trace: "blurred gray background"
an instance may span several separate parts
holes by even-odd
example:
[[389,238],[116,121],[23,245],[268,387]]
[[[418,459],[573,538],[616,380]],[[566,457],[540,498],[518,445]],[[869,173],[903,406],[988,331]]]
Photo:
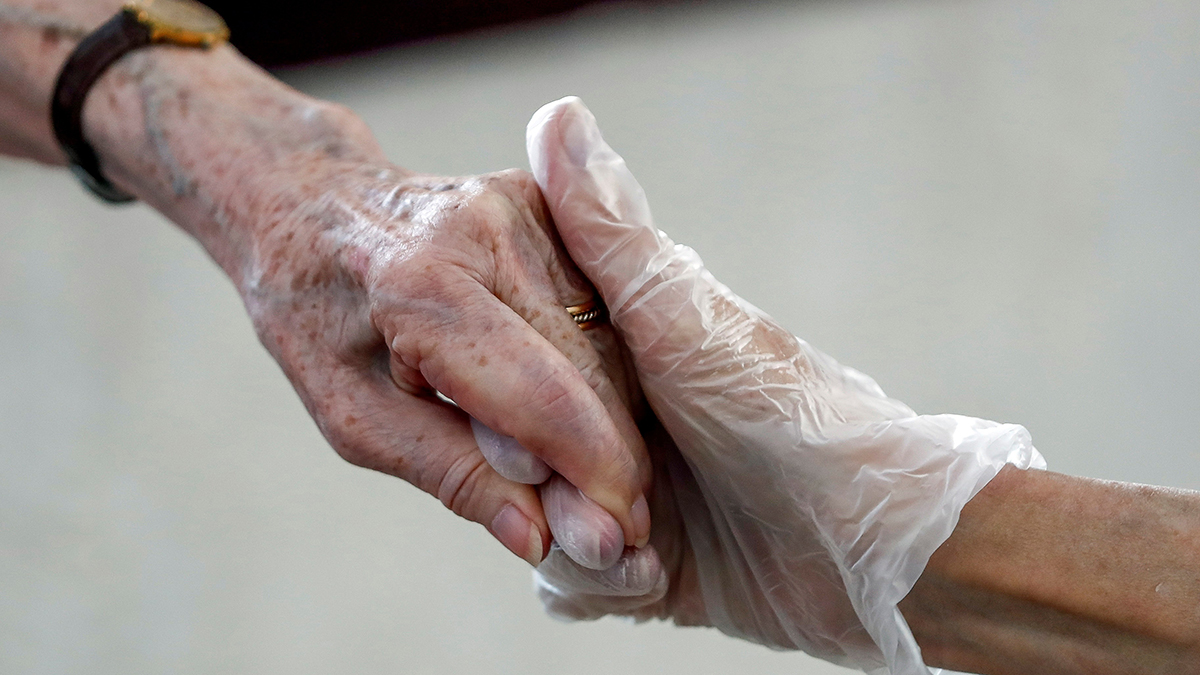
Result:
[[[699,250],[718,277],[813,344],[877,378],[885,390],[923,412],[961,412],[1027,426],[1054,470],[1200,490],[1200,2],[1180,1],[848,0],[840,2],[704,3],[651,9],[616,6],[289,72],[284,78],[305,91],[348,104],[367,119],[396,163],[428,172],[471,173],[524,165],[524,122],[541,104],[567,94],[581,95],[645,186],[661,228]],[[195,244],[146,207],[108,209],[95,202],[64,172],[0,159],[0,673],[148,673],[744,673],[831,674],[845,672],[801,655],[770,652],[705,630],[606,621],[568,626],[545,618],[530,591],[529,570],[475,526],[455,519],[437,501],[398,481],[344,464],[328,447],[254,334],[230,285]]]

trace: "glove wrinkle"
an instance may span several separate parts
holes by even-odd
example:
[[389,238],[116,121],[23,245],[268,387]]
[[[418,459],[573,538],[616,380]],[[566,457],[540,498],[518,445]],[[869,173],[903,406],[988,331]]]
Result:
[[534,572],[539,595],[552,615],[592,619],[607,614],[670,619],[681,625],[709,624],[728,634],[778,649],[798,649],[830,661],[874,673],[932,675],[897,605],[914,585],[934,551],[951,535],[963,506],[1008,463],[1022,469],[1046,467],[1024,428],[956,415],[921,415],[885,394],[874,380],[810,346],[715,279],[692,248],[676,244],[654,225],[644,193],[622,160],[602,139],[591,113],[574,97],[543,106],[531,119],[526,138],[532,168],[568,253],[605,299],[613,322],[626,345],[651,413],[639,420],[654,465],[653,522],[650,544],[667,586],[638,597],[634,577],[587,570],[554,553]]

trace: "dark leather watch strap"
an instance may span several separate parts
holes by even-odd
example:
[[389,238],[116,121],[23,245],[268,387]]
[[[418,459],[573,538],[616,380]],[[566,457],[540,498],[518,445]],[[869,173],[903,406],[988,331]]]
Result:
[[113,185],[101,172],[99,159],[94,149],[84,137],[82,126],[83,105],[92,86],[108,67],[129,51],[150,44],[150,29],[138,21],[131,12],[122,11],[81,41],[66,62],[57,80],[51,106],[51,119],[54,132],[68,159],[71,169],[84,184],[101,199],[113,203],[124,203],[135,199]]

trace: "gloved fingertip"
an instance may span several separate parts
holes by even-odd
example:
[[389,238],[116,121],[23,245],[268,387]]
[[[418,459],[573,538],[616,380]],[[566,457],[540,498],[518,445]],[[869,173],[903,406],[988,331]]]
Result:
[[625,302],[644,285],[648,266],[668,259],[662,255],[675,245],[654,227],[651,212],[643,190],[622,159],[605,141],[594,115],[578,98],[568,97],[546,105],[535,114],[527,130],[527,149],[533,174],[544,195],[559,233],[571,257],[596,287],[612,312],[613,323],[619,327]]
[[527,125],[526,134],[527,141],[538,137],[550,124],[555,123],[565,110],[576,107],[587,109],[578,96],[569,95],[541,106],[532,116]]
[[476,442],[485,459],[492,468],[503,477],[518,483],[537,485],[546,481],[553,472],[546,463],[523,446],[514,438],[498,433],[472,417],[470,421]]
[[586,168],[599,133],[594,117],[578,97],[561,100],[562,105],[558,121],[558,131],[560,140],[570,162],[577,167]]
[[610,513],[589,498],[562,477],[556,475],[541,488],[543,507],[555,541],[570,558],[583,567],[595,570],[607,569],[617,562],[624,550],[625,538],[619,523]]
[[598,555],[595,569],[605,570],[612,567],[620,559],[625,547],[620,539],[612,537],[607,537],[602,534],[599,537]]
[[[561,526],[554,536],[566,554],[573,560],[585,568],[596,570],[604,570],[610,568],[619,560],[624,549],[624,540],[619,526],[613,518],[605,512],[605,516],[575,519],[568,524]],[[604,523],[605,518],[610,522]]]
[[652,546],[639,549],[627,549],[616,563],[603,573],[603,577],[612,589],[620,589],[624,595],[639,595],[651,593],[657,586],[664,586],[667,582],[665,570],[657,553]]
[[568,165],[585,169],[600,140],[601,136],[594,116],[581,99],[575,96],[568,96],[542,106],[532,117],[526,129],[526,139],[533,172],[544,186],[547,179],[547,173],[555,155],[565,156]]

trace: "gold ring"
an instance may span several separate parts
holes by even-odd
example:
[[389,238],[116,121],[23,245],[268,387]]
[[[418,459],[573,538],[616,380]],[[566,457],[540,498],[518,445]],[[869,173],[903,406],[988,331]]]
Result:
[[607,318],[603,305],[592,300],[581,304],[566,307],[567,311],[578,326],[583,330],[587,330],[603,324]]

